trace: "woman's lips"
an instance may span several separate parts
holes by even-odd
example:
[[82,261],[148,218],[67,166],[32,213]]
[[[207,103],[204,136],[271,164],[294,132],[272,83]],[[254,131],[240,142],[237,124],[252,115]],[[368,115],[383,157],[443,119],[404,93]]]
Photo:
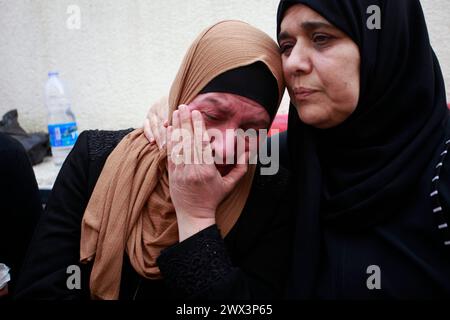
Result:
[[294,89],[294,96],[295,96],[297,100],[303,100],[307,98],[313,94],[317,92],[317,90],[306,88],[301,87],[299,88]]

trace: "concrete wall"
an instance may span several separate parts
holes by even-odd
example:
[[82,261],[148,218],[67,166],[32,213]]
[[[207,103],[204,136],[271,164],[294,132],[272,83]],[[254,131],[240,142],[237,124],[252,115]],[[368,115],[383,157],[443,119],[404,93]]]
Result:
[[[46,110],[44,105],[43,88],[49,70],[57,70],[69,86],[72,94],[73,108],[81,130],[93,128],[112,129],[136,127],[141,125],[149,105],[167,92],[186,49],[199,32],[209,25],[223,19],[238,19],[246,21],[275,37],[275,16],[278,0],[102,0],[0,0],[0,115],[12,108],[18,108],[21,123],[26,130],[46,130]],[[432,40],[446,77],[447,91],[450,92],[450,0],[423,0]],[[76,26],[75,11],[69,11],[71,4],[80,9],[80,26]],[[281,110],[287,112],[287,98]]]

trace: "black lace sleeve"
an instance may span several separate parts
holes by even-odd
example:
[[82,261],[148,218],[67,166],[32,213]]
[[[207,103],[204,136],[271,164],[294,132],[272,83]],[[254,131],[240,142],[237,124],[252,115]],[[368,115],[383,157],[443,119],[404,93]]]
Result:
[[114,131],[90,130],[86,132],[88,136],[87,138],[89,158],[92,162],[106,155],[109,155],[112,151],[117,145],[127,134],[131,133],[135,129],[129,128],[129,129]]
[[286,275],[289,267],[288,259],[291,248],[292,223],[287,200],[287,192],[289,173],[282,167],[275,176],[255,175],[251,191],[244,209],[238,220],[227,236],[223,239],[216,225],[207,228],[180,243],[162,251],[157,262],[167,286],[173,295],[179,298],[202,300],[248,300],[253,299],[262,300],[278,298],[283,294]]
[[164,250],[161,254],[157,261],[158,265],[167,285],[173,291],[183,297],[194,297],[228,276],[232,271],[232,265],[226,250],[224,242],[216,225],[207,228],[178,244]]

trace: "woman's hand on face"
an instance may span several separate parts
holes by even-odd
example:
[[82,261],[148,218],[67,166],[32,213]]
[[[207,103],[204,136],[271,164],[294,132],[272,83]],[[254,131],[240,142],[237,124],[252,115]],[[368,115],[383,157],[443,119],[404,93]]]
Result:
[[167,134],[168,120],[162,120],[153,115],[149,115],[150,118],[146,118],[144,124],[144,134],[151,144],[156,144],[160,150],[166,145],[167,138]]
[[168,139],[167,144],[169,181],[170,195],[176,211],[178,223],[180,242],[215,223],[215,214],[218,206],[233,189],[237,183],[247,171],[248,153],[243,153],[237,164],[226,176],[222,177],[215,166],[210,142],[201,113],[195,110],[191,112],[187,106],[183,105],[173,114],[173,126],[168,127],[167,135]]

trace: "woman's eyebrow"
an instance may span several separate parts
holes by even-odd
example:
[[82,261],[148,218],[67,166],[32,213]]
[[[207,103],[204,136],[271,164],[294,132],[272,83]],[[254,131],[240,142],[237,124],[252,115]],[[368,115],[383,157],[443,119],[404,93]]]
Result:
[[332,25],[326,22],[322,21],[305,21],[307,22],[302,22],[300,25],[300,27],[308,31],[313,31],[322,28],[330,29],[334,29],[336,28]]
[[[336,29],[334,26],[326,22],[322,21],[305,21],[307,22],[303,22],[299,25],[301,29],[304,29],[309,32],[322,28],[329,29]],[[279,34],[278,39],[279,42],[286,39],[291,38],[291,36],[289,32],[285,31],[281,31]]]
[[282,31],[278,36],[278,41],[281,42],[283,40],[287,39],[291,37],[289,33],[285,31]]

